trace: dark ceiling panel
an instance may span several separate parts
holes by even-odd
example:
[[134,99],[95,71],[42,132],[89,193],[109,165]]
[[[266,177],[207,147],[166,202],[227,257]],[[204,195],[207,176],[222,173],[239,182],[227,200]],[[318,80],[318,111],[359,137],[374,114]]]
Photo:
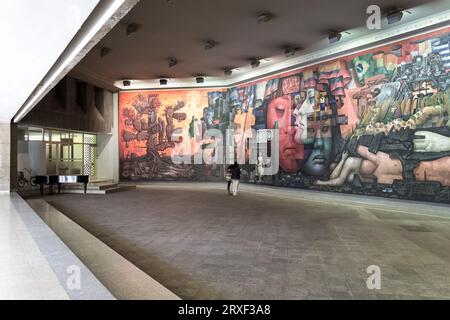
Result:
[[[367,17],[365,12],[368,5],[375,4],[385,7],[394,6],[408,8],[430,2],[422,0],[311,0],[307,1],[301,0],[173,0],[169,3],[165,0],[143,0],[103,39],[97,48],[91,51],[77,67],[78,72],[98,75],[110,82],[123,78],[148,79],[164,76],[172,78],[189,77],[200,74],[212,76],[222,76],[224,66],[238,67],[247,64],[249,58],[257,56],[261,58],[279,55],[284,44],[300,45],[306,47],[324,38],[327,30],[335,28],[347,29],[364,25]],[[269,23],[257,23],[256,14],[262,11],[270,11],[276,16]],[[140,24],[141,28],[132,36],[126,37],[126,25],[131,22]],[[204,50],[203,40],[212,39],[220,43],[211,50]],[[168,68],[168,58],[172,56],[176,57],[180,63],[172,68]],[[100,50],[102,46],[113,49],[108,55],[100,58]]]

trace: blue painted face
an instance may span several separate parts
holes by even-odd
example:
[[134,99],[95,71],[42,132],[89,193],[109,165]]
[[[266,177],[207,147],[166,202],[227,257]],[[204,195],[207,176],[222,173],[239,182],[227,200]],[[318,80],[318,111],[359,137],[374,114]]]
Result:
[[329,170],[332,147],[332,134],[331,132],[330,119],[323,121],[308,121],[308,140],[313,141],[313,147],[306,162],[302,165],[301,171],[306,174],[312,176],[325,176],[329,174]]

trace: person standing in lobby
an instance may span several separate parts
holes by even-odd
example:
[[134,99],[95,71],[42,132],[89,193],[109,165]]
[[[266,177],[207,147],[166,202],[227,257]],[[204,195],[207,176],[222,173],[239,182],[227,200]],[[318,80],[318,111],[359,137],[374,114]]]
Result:
[[226,171],[226,176],[225,176],[227,183],[227,190],[230,195],[231,195],[231,192],[230,187],[232,182],[231,177],[231,166],[228,166],[227,170]]
[[237,194],[239,184],[240,180],[241,169],[238,163],[235,160],[234,164],[229,166],[228,169],[229,170],[231,171],[231,190],[230,195],[236,196]]

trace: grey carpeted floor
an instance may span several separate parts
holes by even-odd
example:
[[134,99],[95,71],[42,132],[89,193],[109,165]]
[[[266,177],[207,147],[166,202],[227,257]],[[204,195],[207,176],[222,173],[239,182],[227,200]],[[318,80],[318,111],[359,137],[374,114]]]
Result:
[[[47,201],[183,299],[351,299],[450,298],[450,277],[448,266],[450,262],[450,220],[445,218],[410,215],[397,209],[384,208],[335,202],[324,194],[316,202],[290,196],[267,195],[250,191],[241,191],[237,197],[229,197],[224,190],[199,184],[191,188],[175,184],[102,195],[56,195],[44,197]],[[381,270],[381,290],[369,290],[366,285],[368,265],[378,265]]]

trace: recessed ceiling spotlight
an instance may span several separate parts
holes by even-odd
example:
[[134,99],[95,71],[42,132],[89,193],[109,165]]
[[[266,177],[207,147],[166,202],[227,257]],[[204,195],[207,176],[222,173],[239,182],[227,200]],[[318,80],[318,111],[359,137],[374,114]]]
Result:
[[204,77],[200,76],[199,76],[194,79],[196,79],[196,83],[200,84],[203,83],[204,83]]
[[126,31],[126,35],[129,36],[132,34],[137,32],[141,27],[139,24],[133,23],[131,23],[127,25]]
[[300,52],[300,47],[293,46],[287,45],[289,46],[285,46],[284,53],[287,56],[285,57],[290,57],[295,55],[299,50]]
[[233,71],[232,72],[232,68],[228,68],[224,70],[224,75],[228,77],[231,76]]
[[394,8],[396,9],[392,9],[388,10],[387,15],[388,24],[392,24],[401,21],[403,14],[402,9],[398,8]]
[[274,15],[272,13],[268,12],[262,12],[258,14],[257,18],[257,22],[260,23],[266,23],[273,19]]
[[121,82],[123,82],[123,86],[125,86],[126,87],[131,85],[131,80],[128,80],[126,79]]
[[341,39],[342,35],[340,32],[335,31],[331,31],[328,36],[329,41],[330,43],[334,43],[339,41]]
[[160,84],[161,85],[167,85],[168,81],[167,79],[161,79],[159,80]]
[[110,48],[104,47],[100,49],[100,55],[102,58],[107,55],[112,51]]
[[256,68],[259,67],[260,63],[260,59],[256,58],[253,58],[249,61],[251,62],[251,66],[252,68]]
[[205,50],[209,50],[215,47],[218,43],[216,41],[212,40],[206,40],[205,43],[204,48]]
[[177,59],[172,57],[173,58],[169,58],[169,67],[173,67],[178,64],[178,60]]

